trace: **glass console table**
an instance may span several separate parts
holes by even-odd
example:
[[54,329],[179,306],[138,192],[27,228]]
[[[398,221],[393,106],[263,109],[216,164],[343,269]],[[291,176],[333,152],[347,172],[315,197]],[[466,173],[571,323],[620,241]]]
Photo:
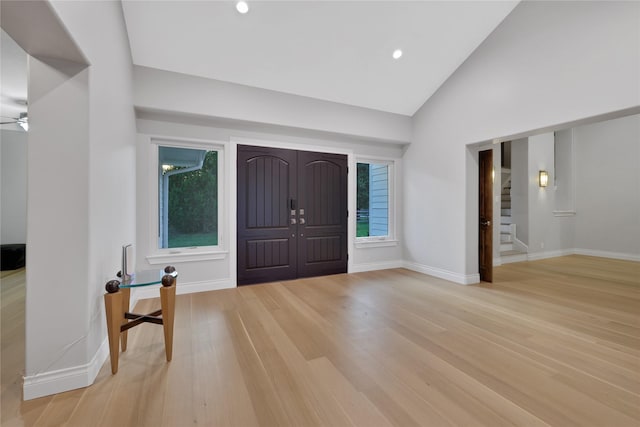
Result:
[[[112,374],[116,374],[118,370],[118,363],[120,347],[124,353],[127,347],[127,334],[129,329],[143,323],[151,323],[163,325],[166,357],[167,361],[171,361],[172,356],[176,285],[178,273],[173,266],[168,266],[161,270],[146,270],[137,272],[125,279],[108,281],[105,287],[107,292],[104,296],[110,354],[110,358]],[[148,286],[161,284],[160,291],[161,309],[147,314],[129,313],[130,297],[131,288]]]

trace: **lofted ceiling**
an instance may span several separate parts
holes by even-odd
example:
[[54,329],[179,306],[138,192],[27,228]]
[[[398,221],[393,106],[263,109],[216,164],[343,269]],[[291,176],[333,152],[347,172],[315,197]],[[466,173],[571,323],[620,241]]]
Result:
[[[411,116],[517,5],[517,1],[249,1],[250,11],[244,16],[235,10],[235,1],[146,1],[124,0],[122,4],[134,63],[139,65],[368,108]],[[16,117],[27,110],[27,55],[5,32],[1,31],[1,82],[0,116]],[[402,49],[403,55],[398,61],[391,58],[394,49]],[[2,125],[3,129],[18,129],[18,125]]]
[[[234,1],[145,1],[123,0],[123,9],[134,63],[139,65],[400,114],[411,116],[465,60],[517,5],[518,1],[249,1],[250,11],[244,15],[237,13]],[[402,49],[403,56],[395,61],[391,55],[395,49]]]

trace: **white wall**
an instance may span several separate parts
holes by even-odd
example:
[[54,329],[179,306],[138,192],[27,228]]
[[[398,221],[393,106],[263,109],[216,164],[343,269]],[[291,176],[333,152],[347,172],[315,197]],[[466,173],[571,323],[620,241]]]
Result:
[[120,3],[115,2],[55,2],[52,9],[91,64],[89,65],[49,58],[43,59],[29,58],[29,107],[30,123],[28,153],[29,170],[28,189],[28,257],[26,311],[26,367],[24,398],[28,399],[91,384],[107,356],[106,333],[103,306],[104,283],[119,269],[120,245],[135,241],[135,121],[132,100],[132,65]]
[[[554,159],[554,133],[546,133],[514,141],[513,148],[513,192],[514,220],[517,224],[518,238],[529,245],[528,252],[530,260],[572,253],[579,253],[625,259],[640,260],[640,123],[640,114],[591,124],[556,132],[556,154]],[[539,170],[547,170],[549,174],[549,187],[540,188],[537,179]],[[560,177],[554,177],[554,170]]]
[[91,63],[89,70],[89,122],[89,214],[88,291],[86,302],[89,308],[88,318],[89,328],[87,347],[89,361],[106,340],[106,324],[104,320],[104,284],[120,269],[121,245],[130,243],[136,244],[136,192],[135,173],[136,143],[135,116],[133,106],[133,84],[131,55],[120,2],[61,2],[57,9],[72,35]]
[[27,133],[23,131],[0,130],[1,186],[0,190],[1,200],[0,204],[1,208],[0,216],[1,220],[0,228],[1,232],[0,240],[1,244],[20,243],[26,243],[26,219],[27,197]]
[[[25,399],[31,398],[30,379],[61,369],[87,364],[86,338],[88,322],[88,308],[86,303],[88,271],[88,192],[89,186],[88,155],[88,71],[81,65],[63,61],[43,61],[29,57],[29,105],[30,127],[28,137],[28,186],[27,227],[28,267],[26,277],[26,348]],[[74,117],[74,126],[67,126],[68,117]],[[74,274],[51,274],[63,270]]]
[[640,114],[628,117],[579,127],[574,130],[575,143],[576,187],[575,248],[595,255],[599,254],[640,260]]
[[[554,187],[554,136],[552,132],[533,136],[528,139],[528,220],[529,224],[528,241],[528,249],[529,259],[533,259],[563,254],[565,250],[573,247],[573,226],[574,216],[557,216],[553,214],[556,208],[556,191]],[[548,187],[539,187],[538,176],[540,170],[546,170],[549,175]]]
[[405,171],[405,256],[412,264],[428,268],[461,282],[467,282],[477,278],[478,266],[477,243],[477,158],[465,151],[467,144],[527,133],[540,129],[640,105],[640,2],[521,2],[505,20],[425,104],[414,116],[413,142],[404,155]]
[[408,143],[411,139],[411,118],[407,116],[357,107],[225,82],[145,67],[135,66],[135,105],[140,108],[183,113],[266,124],[329,132],[381,141]]
[[562,213],[568,214],[575,213],[575,187],[576,183],[575,176],[575,160],[574,137],[574,128],[555,132],[555,160],[554,164],[555,180],[549,184],[554,186],[555,196],[555,212]]
[[[146,257],[156,252],[154,232],[148,220],[158,213],[152,195],[157,174],[152,168],[150,144],[153,137],[183,140],[216,142],[226,144],[226,152],[235,152],[236,143],[258,143],[297,149],[345,153],[350,153],[353,160],[358,156],[398,159],[396,176],[401,176],[401,165],[399,160],[402,155],[402,147],[396,144],[385,144],[375,143],[362,139],[358,141],[332,136],[319,137],[318,133],[310,132],[308,137],[301,136],[299,131],[295,132],[296,136],[286,135],[286,129],[278,128],[279,134],[260,132],[238,128],[226,128],[199,124],[171,122],[167,116],[143,113],[138,120],[137,201],[137,268],[149,268],[153,266]],[[220,231],[227,233],[224,237],[226,254],[223,259],[214,260],[182,262],[177,259],[170,261],[180,271],[179,292],[231,287],[235,285],[235,219],[236,215],[235,194],[235,164],[225,164],[225,194],[234,196],[227,199]],[[381,268],[400,265],[402,258],[402,247],[398,245],[390,247],[370,248],[353,248],[350,252],[350,263],[353,271]],[[350,191],[355,191],[355,164],[350,169]],[[396,182],[397,207],[402,205],[401,182]],[[350,211],[355,213],[355,195]],[[141,292],[140,297],[146,297],[147,293]],[[235,159],[235,155],[224,157]],[[352,218],[355,227],[355,214]]]

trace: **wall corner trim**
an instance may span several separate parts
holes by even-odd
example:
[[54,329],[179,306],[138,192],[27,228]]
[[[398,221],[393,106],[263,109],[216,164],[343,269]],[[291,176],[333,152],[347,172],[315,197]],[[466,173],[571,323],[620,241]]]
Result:
[[429,275],[456,283],[456,284],[467,285],[476,284],[480,282],[480,278],[478,273],[470,274],[461,274],[438,268],[412,262],[404,261],[404,268],[414,271]]
[[105,338],[90,362],[86,364],[58,370],[46,372],[24,377],[23,390],[23,398],[25,401],[89,386],[94,382],[96,377],[109,355],[108,343],[107,336]]

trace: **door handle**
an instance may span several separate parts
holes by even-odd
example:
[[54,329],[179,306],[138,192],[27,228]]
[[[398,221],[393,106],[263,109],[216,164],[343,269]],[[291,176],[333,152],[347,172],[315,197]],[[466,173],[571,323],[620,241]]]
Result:
[[300,222],[298,222],[302,225],[306,224],[305,223],[305,219],[304,218],[300,218]]
[[485,221],[481,221],[480,224],[480,225],[485,226],[489,226],[491,225],[491,221],[489,220]]
[[291,220],[291,224],[294,225],[296,224],[296,219],[294,218],[289,219]]

